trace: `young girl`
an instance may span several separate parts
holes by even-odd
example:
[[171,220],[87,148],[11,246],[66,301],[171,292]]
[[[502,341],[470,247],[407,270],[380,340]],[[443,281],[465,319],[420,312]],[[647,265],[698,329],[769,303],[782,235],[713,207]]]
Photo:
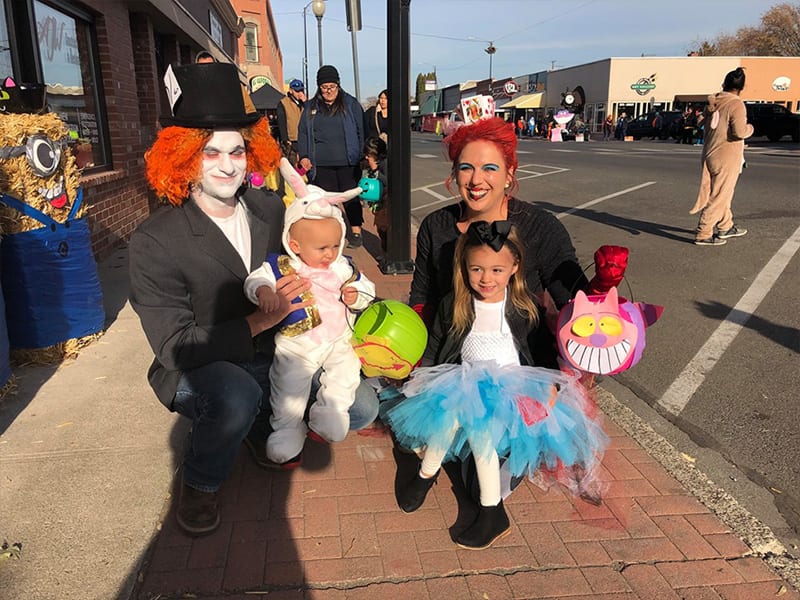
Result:
[[426,447],[419,473],[399,493],[398,501],[404,512],[418,510],[436,479],[443,461],[474,455],[480,492],[480,511],[475,521],[455,540],[459,546],[474,549],[486,548],[509,531],[509,523],[501,498],[498,456],[505,456],[512,475],[533,475],[540,466],[552,472],[573,466],[584,482],[593,477],[608,440],[599,424],[589,417],[583,390],[575,378],[557,371],[534,367],[526,339],[539,317],[518,268],[523,263],[521,242],[508,221],[473,222],[458,240],[455,255],[454,289],[441,303],[420,368],[402,390],[407,399],[387,411],[386,418],[401,445],[410,448]]
[[387,244],[389,225],[389,205],[388,182],[386,173],[387,145],[380,137],[368,137],[364,146],[364,159],[367,165],[366,177],[378,179],[381,185],[381,196],[378,202],[371,203],[369,207],[374,216],[374,224],[379,235],[382,254],[387,253]]

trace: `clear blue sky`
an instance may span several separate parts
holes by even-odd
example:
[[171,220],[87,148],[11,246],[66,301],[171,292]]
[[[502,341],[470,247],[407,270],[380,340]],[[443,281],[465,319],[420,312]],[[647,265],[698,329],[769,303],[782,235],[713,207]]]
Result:
[[[777,2],[770,0],[675,0],[663,3],[632,0],[411,0],[409,18],[411,35],[410,72],[412,93],[417,73],[436,70],[440,87],[472,79],[483,79],[489,76],[489,55],[483,51],[492,40],[497,50],[492,59],[492,76],[496,79],[549,69],[572,66],[610,57],[651,55],[660,56],[684,56],[697,39],[712,39],[721,33],[734,33],[740,26],[758,26],[762,14]],[[356,36],[361,101],[386,88],[387,38],[387,0],[361,0],[363,29]],[[345,0],[327,0],[322,25],[324,62],[338,67],[344,89],[354,94],[354,73],[351,35],[346,26]],[[271,0],[283,58],[285,79],[301,78],[304,44],[302,11],[308,0]],[[309,6],[307,13],[309,75],[311,94],[316,90],[315,77],[319,62],[317,46],[317,22]]]

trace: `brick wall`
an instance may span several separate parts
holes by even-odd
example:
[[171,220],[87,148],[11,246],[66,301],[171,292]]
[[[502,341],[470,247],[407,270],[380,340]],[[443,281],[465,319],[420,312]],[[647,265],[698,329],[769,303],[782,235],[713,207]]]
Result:
[[106,107],[111,150],[112,169],[99,174],[84,174],[81,183],[86,201],[90,207],[88,214],[94,252],[98,259],[108,255],[115,247],[128,239],[135,227],[149,215],[152,198],[144,176],[143,154],[154,138],[158,114],[157,83],[152,26],[147,17],[141,14],[128,12],[122,2],[110,2],[106,0],[90,0],[86,3],[97,11],[96,25],[100,68]]

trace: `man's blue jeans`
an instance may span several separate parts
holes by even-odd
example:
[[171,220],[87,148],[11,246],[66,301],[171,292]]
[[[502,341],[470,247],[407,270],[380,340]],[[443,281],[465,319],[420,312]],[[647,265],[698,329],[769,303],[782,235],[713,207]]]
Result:
[[[192,420],[192,427],[183,464],[183,479],[186,484],[201,491],[216,492],[227,477],[246,435],[263,443],[271,431],[269,424],[269,377],[270,359],[260,353],[254,360],[246,363],[217,362],[183,373],[180,379],[172,407],[174,411]],[[374,390],[363,381],[356,392],[356,399],[350,410],[350,430],[362,429],[373,422],[377,415],[378,401]],[[311,398],[315,398],[319,377],[319,372],[312,387]]]

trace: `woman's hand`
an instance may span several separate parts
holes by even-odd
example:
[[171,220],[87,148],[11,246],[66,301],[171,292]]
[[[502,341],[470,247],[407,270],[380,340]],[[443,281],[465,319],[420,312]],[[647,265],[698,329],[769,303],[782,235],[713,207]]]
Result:
[[305,157],[301,158],[299,162],[299,166],[307,172],[311,170],[313,166],[309,158]]

